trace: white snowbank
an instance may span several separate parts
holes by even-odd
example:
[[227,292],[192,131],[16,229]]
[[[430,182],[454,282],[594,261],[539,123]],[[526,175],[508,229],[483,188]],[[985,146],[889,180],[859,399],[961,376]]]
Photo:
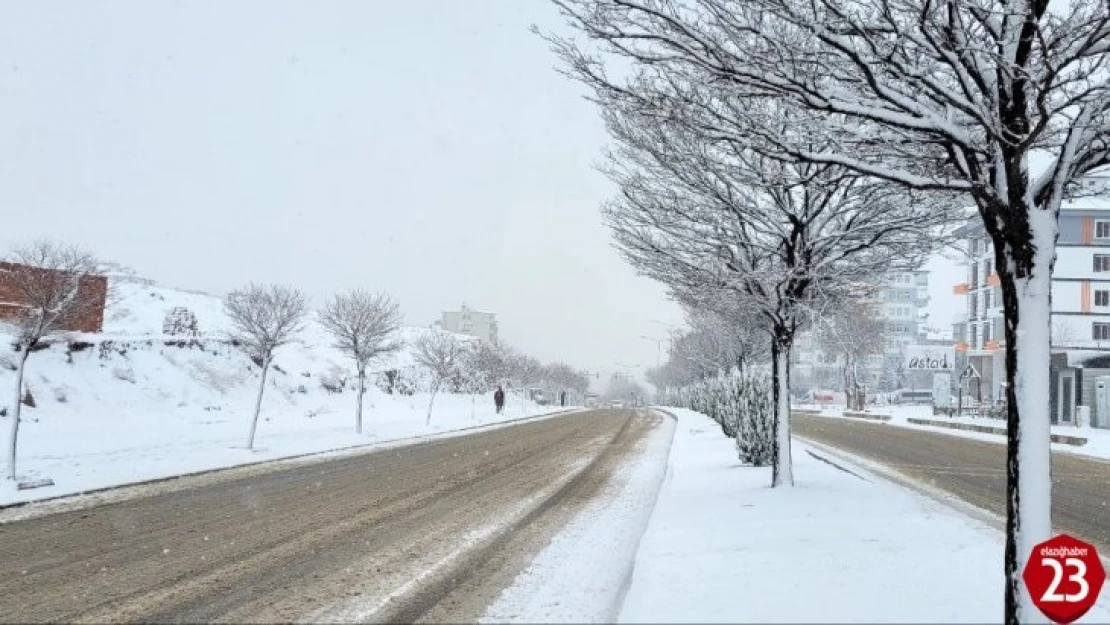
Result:
[[[279,349],[269,378],[254,452],[241,448],[245,443],[258,382],[258,367],[223,339],[229,325],[218,297],[157,286],[139,279],[120,279],[112,282],[113,297],[105,316],[104,334],[74,335],[30,355],[25,383],[35,405],[24,407],[19,442],[17,469],[21,479],[50,478],[56,485],[18,492],[9,480],[0,480],[0,504],[28,501],[187,473],[413,436],[537,414],[545,410],[512,392],[503,415],[494,414],[492,396],[474,397],[441,393],[436,400],[431,425],[425,428],[427,393],[403,394],[372,386],[379,376],[371,375],[364,413],[364,435],[354,434],[355,378],[351,361],[330,346],[331,341],[318,324],[310,322],[298,343]],[[189,339],[162,335],[162,321],[170,308],[185,306],[197,316],[200,336]],[[410,350],[404,349],[371,366],[376,373],[395,368],[406,382],[421,389],[426,372],[414,365]],[[0,335],[0,409],[8,400],[13,382],[11,341]],[[410,341],[428,329],[404,327],[401,337]],[[0,431],[7,432],[6,417],[0,417]]]
[[[638,552],[632,582],[619,619],[625,622],[995,622],[1003,614],[1003,534],[934,501],[850,466],[859,477],[814,458],[806,445],[795,442],[795,488],[769,489],[770,469],[743,467],[736,461],[734,445],[709,418],[691,411],[675,410],[678,422],[671,453],[671,466]],[[1110,622],[1110,602],[1105,596],[1081,622]]]
[[615,620],[632,571],[632,565],[640,538],[648,522],[666,470],[668,453],[674,430],[674,420],[667,418],[645,439],[638,458],[614,474],[606,489],[580,512],[548,545],[488,609],[481,622],[560,623],[607,623]]

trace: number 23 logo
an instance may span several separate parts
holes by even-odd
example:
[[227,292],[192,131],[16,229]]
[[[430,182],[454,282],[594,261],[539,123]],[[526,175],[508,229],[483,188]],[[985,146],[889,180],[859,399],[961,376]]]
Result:
[[[1071,603],[1080,602],[1086,599],[1090,591],[1090,587],[1087,581],[1087,568],[1085,563],[1077,558],[1066,558],[1063,565],[1057,558],[1042,558],[1041,563],[1053,570],[1053,579],[1040,600],[1047,602],[1066,602]],[[1078,593],[1072,594],[1060,594],[1058,591],[1065,574],[1065,566],[1074,568],[1075,572],[1068,576],[1068,580],[1079,585],[1080,589]]]

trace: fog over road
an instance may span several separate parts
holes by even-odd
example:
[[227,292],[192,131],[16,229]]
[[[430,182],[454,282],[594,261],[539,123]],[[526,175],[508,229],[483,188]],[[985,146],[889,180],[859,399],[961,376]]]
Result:
[[66,621],[235,622],[394,620],[474,621],[572,515],[599,493],[614,469],[620,466],[664,417],[647,411],[597,410],[530,421],[501,428],[245,475],[229,472],[228,479],[205,479],[192,487],[0,524],[0,613],[10,622]]

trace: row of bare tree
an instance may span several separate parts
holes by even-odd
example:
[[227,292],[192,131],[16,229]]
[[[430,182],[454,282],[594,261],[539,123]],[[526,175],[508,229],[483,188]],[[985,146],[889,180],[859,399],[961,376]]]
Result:
[[[8,308],[4,324],[11,327],[16,356],[14,393],[8,412],[7,478],[16,479],[18,435],[21,418],[24,372],[29,355],[66,330],[95,307],[104,305],[104,300],[81,285],[99,272],[102,264],[93,255],[79,248],[42,240],[14,250],[0,267],[0,281],[13,301],[0,303]],[[435,396],[444,387],[471,394],[484,393],[499,384],[536,384],[549,390],[586,392],[589,378],[562,362],[546,365],[507,346],[482,342],[439,330],[422,333],[411,346],[414,359],[432,378],[427,420],[430,424]],[[252,284],[228,293],[223,305],[232,327],[226,339],[245,352],[261,371],[246,446],[252,450],[268,377],[278,351],[298,338],[312,314],[305,294],[293,286]],[[319,324],[330,334],[335,348],[350,358],[357,374],[355,417],[355,433],[363,431],[363,406],[369,367],[377,360],[403,347],[399,332],[403,319],[397,302],[388,295],[357,289],[332,296],[315,314]]]
[[[1005,622],[1035,620],[1037,612],[1021,583],[1020,570],[1035,545],[1052,535],[1048,391],[1051,281],[1061,201],[1079,191],[1081,177],[1110,163],[1110,5],[1104,0],[857,0],[554,0],[575,34],[565,37],[546,35],[563,61],[564,72],[588,86],[617,144],[607,169],[622,191],[605,211],[627,256],[645,274],[665,282],[678,298],[697,304],[710,292],[728,291],[743,298],[743,307],[762,317],[770,335],[777,410],[774,486],[790,484],[787,358],[803,312],[853,289],[853,282],[916,259],[929,226],[948,222],[959,205],[972,204],[992,241],[1004,303],[1008,427]],[[1033,156],[1043,157],[1044,168],[1032,169]]]

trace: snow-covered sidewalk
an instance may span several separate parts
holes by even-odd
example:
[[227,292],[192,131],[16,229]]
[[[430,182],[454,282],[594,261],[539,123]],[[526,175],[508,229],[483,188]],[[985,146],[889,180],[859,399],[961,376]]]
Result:
[[[922,405],[890,405],[868,407],[867,413],[890,416],[891,420],[883,422],[890,425],[976,439],[989,442],[1004,443],[1006,439],[1002,435],[911,423],[909,418],[999,427],[1005,428],[1004,420],[968,416],[954,417],[934,415],[930,406]],[[1053,425],[1050,430],[1054,434],[1086,438],[1087,444],[1079,446],[1056,443],[1051,445],[1053,451],[1069,453],[1099,458],[1110,459],[1110,430],[1098,428],[1085,427],[1081,428],[1071,425]],[[820,410],[820,416],[851,419],[843,416],[844,406],[795,406],[795,409],[807,409]]]
[[431,424],[425,426],[427,395],[419,394],[410,397],[368,396],[363,435],[354,433],[353,408],[323,410],[311,417],[288,409],[263,413],[253,452],[244,448],[250,414],[226,411],[205,412],[151,408],[150,413],[130,412],[67,421],[29,422],[24,425],[19,448],[19,473],[23,479],[50,478],[55,485],[20,491],[10,480],[0,480],[0,506],[75,494],[106,488],[284,458],[367,446],[415,437],[461,430],[559,411],[559,407],[541,407],[529,402],[524,406],[519,398],[507,404],[505,412],[497,415],[485,396],[481,405],[474,409],[468,396],[443,394],[438,398]]
[[[732,443],[708,417],[686,410],[673,410],[678,420],[667,473],[653,515],[638,549],[633,577],[619,620],[626,622],[997,622],[1002,618],[1003,534],[938,502],[836,461],[842,469],[815,458],[805,444],[793,443],[796,485],[792,488],[769,489],[770,469],[740,466]],[[1110,622],[1110,601],[1105,593],[1098,604],[1081,622]]]

